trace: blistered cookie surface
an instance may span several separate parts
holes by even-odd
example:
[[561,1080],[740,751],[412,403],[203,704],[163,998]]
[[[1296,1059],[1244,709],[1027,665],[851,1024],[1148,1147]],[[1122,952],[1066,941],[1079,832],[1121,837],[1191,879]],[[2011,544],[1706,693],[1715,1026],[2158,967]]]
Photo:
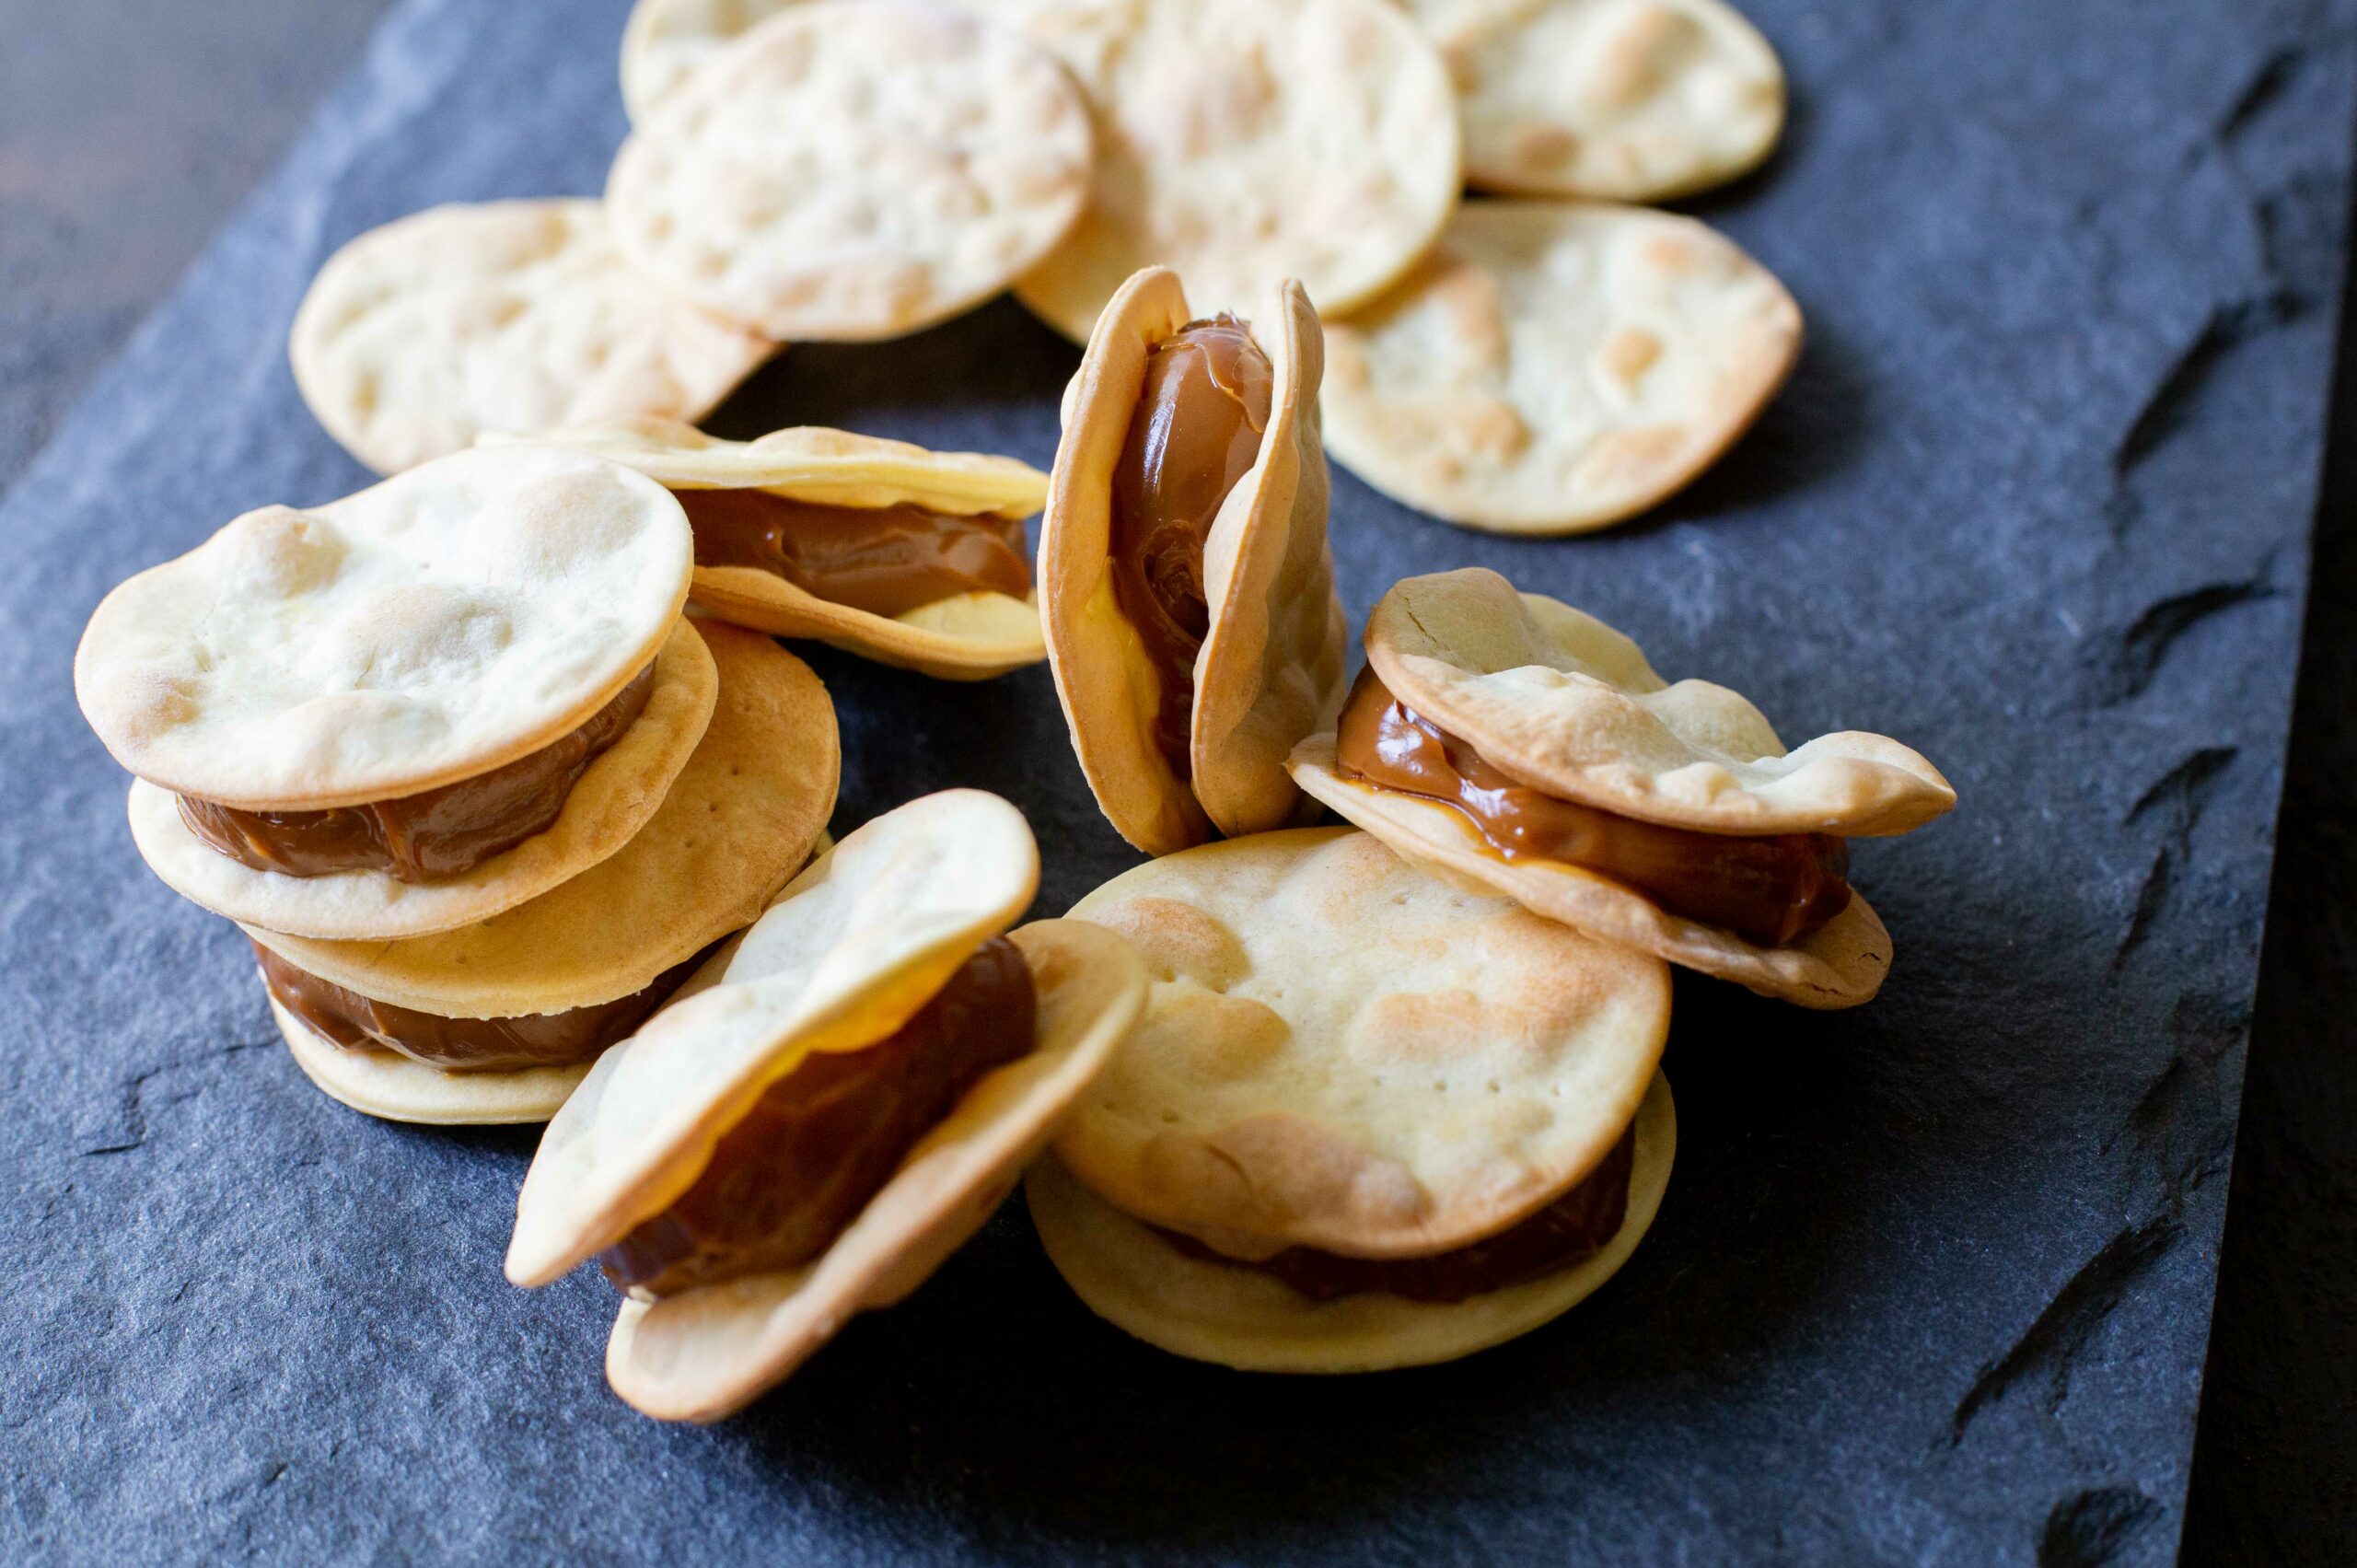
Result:
[[291,332],[289,353],[298,387],[314,414],[341,445],[376,472],[391,473],[467,447],[481,431],[532,432],[555,425],[644,414],[701,418],[776,348],[763,337],[669,297],[632,273],[614,248],[600,203],[580,200],[534,200],[439,206],[360,235],[328,260],[307,293]]
[[1329,323],[1324,411],[1329,450],[1355,473],[1395,498],[1449,520],[1506,533],[1568,533],[1602,527],[1646,509],[1695,477],[1747,428],[1789,372],[1801,343],[1801,312],[1777,278],[1724,238],[1689,218],[1642,209],[1579,203],[1473,201],[1462,208],[1431,255],[1397,288],[1348,321]]
[[1086,341],[1098,311],[1138,268],[1161,263],[1181,274],[1196,314],[1248,313],[1284,278],[1299,279],[1316,308],[1329,318],[1369,298],[1399,276],[1437,233],[1458,197],[1461,175],[1456,100],[1436,52],[1407,17],[1380,0],[1307,0],[1279,6],[1254,0],[988,0],[992,12],[1017,17],[1064,61],[1086,90],[1098,124],[1098,157],[1089,206],[1067,239],[1017,286],[1023,302],[1074,341]]
[[1772,148],[1783,123],[1785,96],[1782,68],[1771,48],[1739,13],[1717,0],[1403,0],[1440,49],[1462,96],[1468,179],[1481,189],[1655,203],[1721,183],[1757,165]]
[[1062,238],[1087,194],[1092,145],[1087,113],[1070,77],[1013,29],[923,0],[811,0],[767,19],[713,57],[622,145],[606,191],[619,244],[636,265],[678,295],[775,337],[869,339],[900,334],[956,314],[1003,288]]
[[1360,1256],[1428,1255],[1499,1230],[1542,1206],[1598,1163],[1627,1126],[1655,1070],[1669,1018],[1668,974],[1658,959],[1599,944],[1501,900],[1467,895],[1414,871],[1368,834],[1306,829],[1203,846],[1138,867],[1081,900],[1072,913],[1126,935],[1144,955],[1153,980],[1145,1016],[1057,1138],[1057,1153],[1090,1187],[1124,1210],[1244,1256],[1302,1244]]
[[489,771],[559,738],[588,717],[651,660],[679,616],[692,563],[691,536],[677,502],[651,480],[591,458],[541,447],[458,453],[309,512],[273,505],[241,516],[194,551],[121,584],[94,613],[76,656],[76,690],[86,714],[109,748],[132,772],[175,792],[234,805],[303,809],[397,797]]
[[1632,640],[1593,617],[1545,596],[1517,593],[1502,575],[1483,568],[1467,568],[1402,580],[1371,613],[1365,639],[1369,660],[1399,702],[1475,747],[1490,763],[1550,794],[1648,821],[1726,833],[1824,832],[1869,836],[1902,833],[1952,808],[1956,794],[1931,761],[1898,741],[1864,731],[1821,735],[1788,753],[1765,715],[1740,693],[1704,679],[1663,680]]

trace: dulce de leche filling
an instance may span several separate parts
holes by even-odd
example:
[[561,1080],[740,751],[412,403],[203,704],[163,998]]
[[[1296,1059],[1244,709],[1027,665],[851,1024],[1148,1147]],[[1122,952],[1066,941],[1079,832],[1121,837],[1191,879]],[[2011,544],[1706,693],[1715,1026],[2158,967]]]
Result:
[[1530,1281],[1574,1265],[1595,1255],[1619,1232],[1625,1218],[1634,1153],[1633,1122],[1594,1171],[1547,1206],[1502,1233],[1433,1256],[1399,1259],[1359,1259],[1306,1247],[1292,1247],[1255,1262],[1228,1257],[1183,1234],[1164,1230],[1158,1234],[1187,1255],[1271,1274],[1302,1295],[1321,1302],[1356,1294],[1381,1292],[1421,1302],[1453,1303]]
[[1213,319],[1194,321],[1151,348],[1143,388],[1113,478],[1110,511],[1110,571],[1116,603],[1141,638],[1159,681],[1155,743],[1180,779],[1191,778],[1190,734],[1195,662],[1208,630],[1209,613],[1203,580],[1204,541],[1225,499],[1256,460],[1271,413],[1273,370],[1243,320],[1225,313]]
[[318,810],[249,810],[186,796],[177,797],[180,818],[192,832],[209,846],[253,869],[305,877],[354,870],[381,871],[405,882],[424,883],[459,876],[552,825],[579,778],[641,716],[656,682],[652,662],[584,725],[544,748],[483,774],[396,799]]
[[1443,730],[1399,702],[1369,666],[1355,681],[1338,725],[1337,772],[1345,778],[1450,805],[1468,818],[1491,846],[1507,859],[1540,858],[1578,865],[1632,887],[1675,915],[1724,928],[1768,947],[1790,943],[1817,931],[1843,910],[1851,900],[1846,842],[1828,834],[1723,835],[1666,827],[1561,800],[1522,784],[1488,763],[1470,744]]
[[937,994],[892,1035],[857,1051],[813,1053],[762,1094],[749,1112],[721,1137],[706,1167],[680,1199],[598,1255],[603,1271],[618,1288],[664,1295],[749,1274],[793,1268],[821,1254],[887,1182],[912,1145],[946,1118],[964,1093],[984,1074],[1035,1049],[1036,996],[1030,970],[1017,947],[1003,937],[985,942]]
[[691,524],[698,566],[746,566],[776,575],[819,598],[888,618],[953,597],[984,591],[1024,598],[1032,587],[1022,522],[993,515],[961,516],[938,513],[910,504],[871,508],[820,505],[749,488],[674,491]]
[[298,968],[257,941],[254,949],[270,996],[313,1032],[335,1046],[352,1051],[389,1051],[447,1071],[505,1071],[570,1064],[587,1060],[631,1033],[686,981],[707,954],[700,953],[659,974],[646,988],[616,1000],[552,1013],[487,1018],[447,1017],[372,999]]

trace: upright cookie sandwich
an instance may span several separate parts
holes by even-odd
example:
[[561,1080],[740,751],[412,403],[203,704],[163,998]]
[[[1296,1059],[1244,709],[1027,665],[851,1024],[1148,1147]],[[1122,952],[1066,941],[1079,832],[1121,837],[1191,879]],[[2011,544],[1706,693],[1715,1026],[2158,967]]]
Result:
[[1345,632],[1327,540],[1328,480],[1316,406],[1322,358],[1318,320],[1297,283],[1275,289],[1255,319],[1192,319],[1178,276],[1157,266],[1132,275],[1104,308],[1064,402],[1064,431],[1051,478],[1040,548],[1040,607],[1052,673],[1084,772],[1107,819],[1134,847],[1165,854],[1212,837],[1265,831],[1297,817],[1306,806],[1283,770],[1292,745],[1329,724],[1343,692]]
[[857,1311],[900,1300],[983,1222],[1139,1014],[1146,974],[1134,950],[1101,927],[1045,920],[1002,935],[1032,899],[1038,851],[1019,813],[994,796],[960,789],[920,799],[862,826],[798,877],[774,907],[632,1039],[608,1051],[552,1122],[521,1191],[505,1272],[519,1285],[545,1284],[594,1256],[626,1296],[607,1353],[608,1379],[627,1402],[660,1419],[712,1420],[734,1411],[782,1379]]
[[1626,1261],[1655,1215],[1675,1151],[1675,1113],[1658,1066],[1671,1008],[1667,971],[1659,960],[1533,916],[1504,899],[1471,897],[1419,874],[1365,833],[1329,829],[1281,832],[1199,848],[1137,867],[1080,900],[1070,918],[1106,925],[1135,942],[1154,976],[1144,1017],[1028,1178],[1030,1208],[1050,1257],[1091,1309],[1132,1334],[1178,1354],[1249,1370],[1333,1373],[1443,1362],[1531,1330],[1584,1299]]
[[668,486],[685,509],[696,541],[692,600],[706,614],[773,634],[819,640],[873,659],[949,679],[982,679],[1045,657],[1022,524],[1045,500],[1049,477],[1013,458],[935,452],[909,444],[813,426],[778,430],[749,443],[717,439],[674,420],[647,419],[556,431],[534,436],[490,436],[486,444],[551,443],[624,464]]
[[652,819],[615,854],[546,893],[485,921],[435,935],[394,941],[325,941],[247,927],[279,1028],[299,1065],[330,1096],[373,1115],[418,1122],[540,1121],[553,1114],[603,1049],[634,1032],[728,935],[749,925],[807,860],[833,807],[841,769],[835,719],[826,691],[807,666],[766,637],[709,621],[693,626],[717,663],[720,693],[710,725]]
[[1379,600],[1364,633],[1368,662],[1333,734],[1308,739],[1294,753],[1293,772],[1305,789],[1422,868],[1457,885],[1512,897],[1547,918],[1785,1000],[1821,1009],[1855,1005],[1874,996],[1892,959],[1888,932],[1847,880],[1847,837],[1903,834],[1952,808],[1956,795],[1933,764],[1898,741],[1863,731],[1823,735],[1788,752],[1763,714],[1738,693],[1698,679],[1665,683],[1630,639],[1593,618],[1480,568],[1405,579]]
[[129,579],[98,606],[77,650],[75,683],[84,712],[110,751],[135,775],[129,810],[138,849],[167,884],[216,913],[276,932],[323,938],[394,940],[469,925],[534,898],[615,854],[652,818],[705,731],[718,688],[713,655],[681,618],[693,550],[685,515],[660,484],[581,453],[522,447],[457,453],[308,513],[278,505],[246,514],[190,553]]

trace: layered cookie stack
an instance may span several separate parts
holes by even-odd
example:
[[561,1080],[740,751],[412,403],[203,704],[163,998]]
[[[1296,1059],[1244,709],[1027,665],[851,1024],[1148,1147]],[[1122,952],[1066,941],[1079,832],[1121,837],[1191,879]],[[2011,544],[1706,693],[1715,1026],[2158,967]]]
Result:
[[809,668],[765,638],[681,618],[692,558],[685,516],[663,487],[619,466],[560,449],[519,448],[457,454],[310,512],[271,506],[238,518],[187,555],[131,578],[100,603],[76,654],[76,693],[96,731],[132,773],[132,833],[152,869],[182,895],[244,927],[288,1047],[317,1084],[356,1109],[396,1119],[445,1122],[538,1121],[552,1113],[602,1048],[627,1035],[682,981],[706,949],[749,922],[808,855],[830,812],[841,768],[831,703]]
[[[1408,579],[1376,607],[1354,687],[1329,533],[1329,448],[1379,488],[1449,520],[1526,534],[1596,528],[1654,505],[1726,448],[1780,386],[1798,352],[1800,312],[1772,275],[1695,221],[1636,207],[1741,175],[1774,146],[1784,103],[1773,52],[1720,0],[641,0],[621,63],[633,122],[603,198],[439,208],[359,237],[323,267],[292,328],[296,377],[325,427],[388,482],[308,512],[265,507],[116,590],[94,614],[75,666],[84,711],[127,769],[138,849],[170,887],[244,928],[277,1022],[303,1071],[349,1106],[410,1121],[552,1121],[520,1194],[507,1275],[536,1287],[594,1258],[623,1295],[606,1365],[621,1397],[663,1419],[714,1419],[772,1388],[853,1315],[913,1290],[1022,1177],[1048,1254],[1092,1309],[1154,1345],[1240,1368],[1337,1373],[1447,1360],[1528,1331],[1582,1300],[1630,1258],[1663,1202],[1677,1136],[1663,1061],[1675,963],[1813,1008],[1866,1002],[1891,965],[1890,935],[1848,880],[1849,839],[1909,831],[1954,804],[1936,769],[1896,740],[1845,732],[1787,750],[1759,710],[1721,686],[1665,679],[1611,627],[1480,570]],[[773,637],[808,639],[951,681],[1049,662],[1080,769],[1113,829],[1151,858],[1054,920],[1017,927],[1039,881],[1031,830],[1005,801],[959,789],[909,803],[823,846],[841,765],[827,691]],[[724,441],[693,425],[786,339],[873,340],[920,331],[1005,291],[1085,347],[1053,470],[813,427]],[[1044,509],[1036,583],[1023,523]]]

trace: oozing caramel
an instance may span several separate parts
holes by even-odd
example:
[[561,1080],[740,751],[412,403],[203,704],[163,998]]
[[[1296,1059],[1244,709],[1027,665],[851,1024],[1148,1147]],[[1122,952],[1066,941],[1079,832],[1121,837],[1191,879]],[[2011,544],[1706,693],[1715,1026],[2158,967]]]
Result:
[[691,521],[698,566],[745,566],[774,574],[817,598],[889,618],[961,594],[988,591],[1023,598],[1032,590],[1023,524],[993,515],[960,516],[935,512],[911,505],[863,508],[803,502],[757,489],[675,491]]
[[1225,314],[1189,324],[1150,350],[1142,392],[1113,477],[1109,551],[1112,585],[1120,614],[1137,630],[1159,679],[1159,697],[1154,734],[1157,748],[1181,779],[1191,778],[1190,732],[1196,659],[1208,631],[1209,613],[1203,580],[1204,541],[1225,499],[1256,460],[1271,413],[1273,370],[1244,322]]
[[1728,929],[1769,947],[1796,941],[1823,927],[1850,902],[1844,840],[1826,833],[1747,836],[1706,833],[1650,823],[1547,796],[1492,766],[1471,745],[1415,713],[1394,696],[1370,665],[1356,680],[1339,722],[1336,771],[1348,779],[1441,802],[1460,811],[1503,857],[1554,860],[1580,866],[1635,888],[1673,914]]
[[631,1033],[686,981],[706,954],[700,953],[659,974],[649,985],[621,999],[552,1013],[487,1018],[447,1017],[372,999],[297,967],[257,941],[253,947],[267,989],[275,1001],[322,1039],[343,1049],[389,1051],[447,1071],[503,1071],[571,1064],[587,1060]]
[[1596,1254],[1618,1233],[1625,1218],[1634,1152],[1633,1122],[1595,1170],[1547,1206],[1497,1235],[1433,1256],[1400,1259],[1359,1259],[1306,1247],[1288,1248],[1259,1261],[1246,1261],[1223,1255],[1178,1232],[1160,1232],[1173,1246],[1191,1256],[1272,1274],[1302,1295],[1321,1302],[1356,1294],[1381,1292],[1421,1302],[1452,1303],[1527,1282],[1572,1266]]
[[395,799],[317,810],[249,810],[185,796],[177,797],[180,818],[192,832],[211,847],[253,869],[305,877],[373,869],[410,883],[426,883],[459,876],[554,824],[571,791],[592,762],[621,738],[645,708],[656,680],[652,663],[583,726],[528,756],[472,778]]
[[640,1288],[659,1296],[749,1274],[793,1268],[822,1253],[887,1182],[912,1144],[942,1121],[967,1090],[990,1069],[1027,1054],[1035,1045],[1036,998],[1031,973],[1018,948],[1003,937],[984,943],[937,994],[890,1037],[854,1051],[813,1053],[763,1093],[748,1114],[722,1136],[706,1167],[681,1198],[598,1256],[606,1275],[621,1289]]

